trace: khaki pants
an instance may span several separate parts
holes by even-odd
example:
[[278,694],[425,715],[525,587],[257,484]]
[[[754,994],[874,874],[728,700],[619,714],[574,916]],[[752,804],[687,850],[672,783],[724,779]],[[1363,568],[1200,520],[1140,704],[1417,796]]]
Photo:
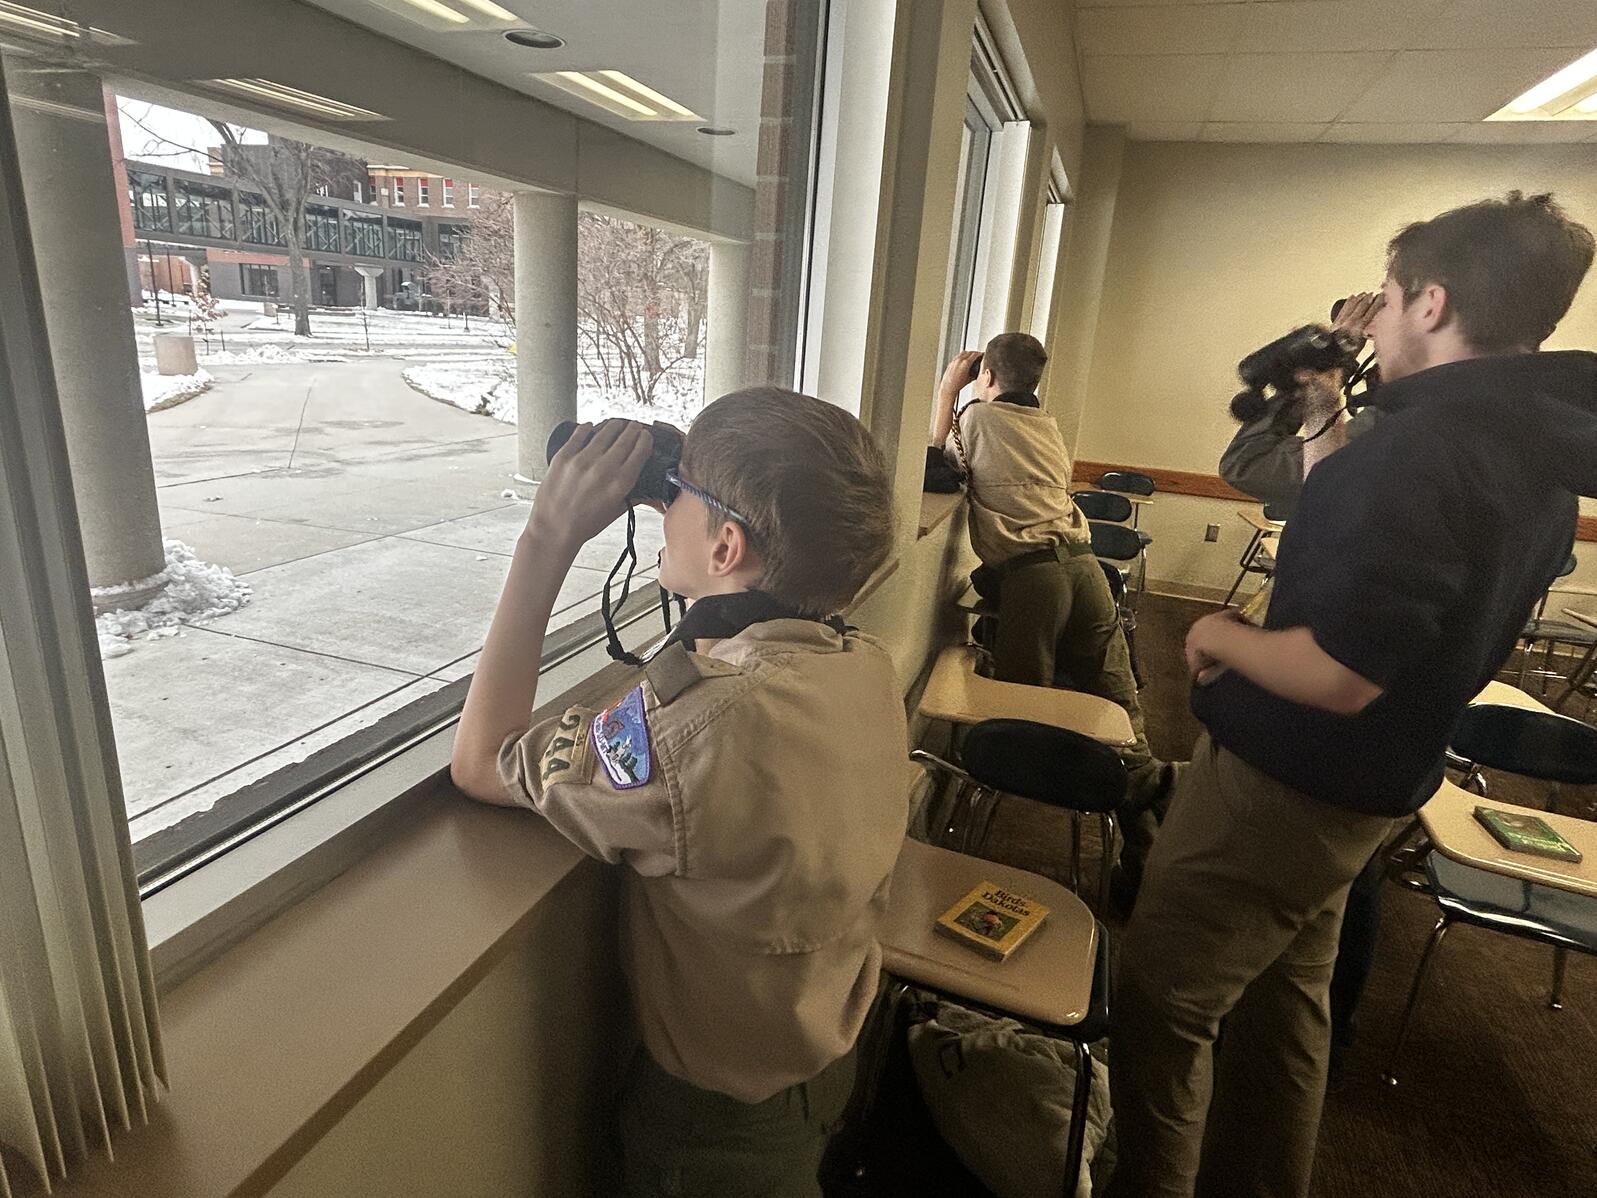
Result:
[[853,1088],[856,1059],[852,1051],[808,1081],[791,1086],[761,1103],[742,1103],[726,1095],[696,1087],[662,1069],[644,1049],[639,1049],[629,1070],[621,1100],[621,1132],[626,1185],[630,1198],[821,1198],[817,1176],[828,1138],[838,1125]]
[[[1393,823],[1320,803],[1269,778],[1201,736],[1149,861],[1141,895],[1124,935],[1113,1016],[1111,1084],[1119,1139],[1119,1163],[1108,1193],[1114,1198],[1208,1196],[1290,1198],[1307,1194],[1324,1091],[1329,1047],[1328,991],[1347,891]],[[1213,1050],[1223,1018],[1225,1031],[1218,1053]]]
[[1140,703],[1116,603],[1097,559],[1088,552],[1056,562],[1046,561],[1016,569],[1003,577],[998,597],[999,617],[994,647],[994,675],[997,680],[1052,687],[1057,667],[1064,670],[1078,689],[1113,701],[1128,713],[1136,743],[1121,754],[1128,771],[1127,803],[1122,824],[1126,855],[1138,868],[1167,804],[1174,768],[1151,757]]

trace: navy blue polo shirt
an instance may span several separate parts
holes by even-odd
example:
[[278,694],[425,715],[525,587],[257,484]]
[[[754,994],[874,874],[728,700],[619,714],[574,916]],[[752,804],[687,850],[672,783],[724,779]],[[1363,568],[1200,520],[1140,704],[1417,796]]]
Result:
[[1476,359],[1442,365],[1390,384],[1376,393],[1381,415],[1370,430],[1318,464],[1307,478],[1298,507],[1282,536],[1267,628],[1307,627],[1326,654],[1383,689],[1383,694],[1357,715],[1338,715],[1275,696],[1232,670],[1191,694],[1191,707],[1216,742],[1276,780],[1326,803],[1371,814],[1403,816],[1423,805],[1440,782],[1444,750],[1459,714],[1506,660],[1535,604],[1557,575],[1572,549],[1578,494],[1597,495],[1597,354],[1570,351]]

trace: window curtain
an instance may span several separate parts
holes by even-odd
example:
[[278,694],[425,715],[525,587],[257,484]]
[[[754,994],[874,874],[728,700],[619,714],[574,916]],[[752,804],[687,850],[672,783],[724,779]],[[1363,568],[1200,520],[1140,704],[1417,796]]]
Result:
[[27,225],[3,72],[0,66],[0,1197],[42,1191],[91,1151],[109,1149],[112,1129],[141,1121],[165,1084],[154,983],[144,933],[66,453]]

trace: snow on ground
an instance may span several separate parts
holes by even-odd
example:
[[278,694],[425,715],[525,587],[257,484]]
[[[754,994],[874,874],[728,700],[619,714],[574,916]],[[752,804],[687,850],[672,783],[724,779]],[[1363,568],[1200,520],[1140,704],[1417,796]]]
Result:
[[132,642],[176,635],[181,624],[203,622],[236,611],[250,601],[251,588],[226,568],[199,560],[190,546],[180,541],[165,539],[166,569],[149,578],[117,586],[93,589],[92,595],[98,607],[120,595],[145,590],[164,579],[166,587],[143,607],[108,611],[95,619],[102,658],[123,656],[134,648]]
[[153,412],[174,406],[207,390],[213,383],[213,377],[202,367],[195,374],[181,375],[163,375],[142,370],[140,376],[143,394],[145,412]]
[[[513,425],[517,418],[517,397],[513,361],[504,359],[469,362],[438,362],[408,367],[403,373],[405,382],[428,397]],[[640,403],[631,393],[608,392],[584,380],[578,387],[578,419],[594,422],[615,416],[647,422],[664,421],[685,429],[703,406],[702,368],[680,372],[663,380],[656,400],[652,405]]]

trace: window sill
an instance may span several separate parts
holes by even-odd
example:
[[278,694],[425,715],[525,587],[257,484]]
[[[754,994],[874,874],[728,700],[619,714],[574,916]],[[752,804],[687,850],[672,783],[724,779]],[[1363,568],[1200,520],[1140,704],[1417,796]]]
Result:
[[950,518],[963,502],[965,498],[964,491],[950,493],[923,492],[918,528],[918,537],[925,537]]

